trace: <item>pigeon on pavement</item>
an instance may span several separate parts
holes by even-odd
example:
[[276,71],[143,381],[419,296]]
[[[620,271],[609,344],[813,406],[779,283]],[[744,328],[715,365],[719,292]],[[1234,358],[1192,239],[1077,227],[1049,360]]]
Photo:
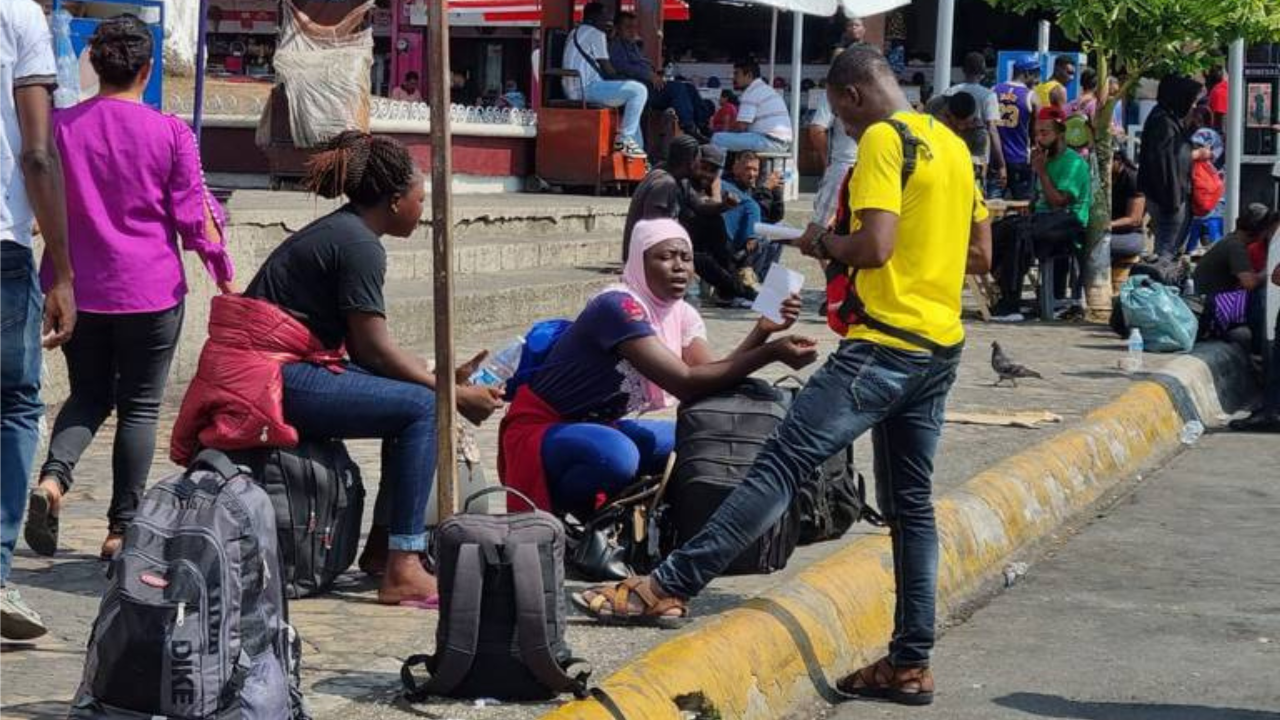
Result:
[[1043,379],[1039,373],[1024,366],[1013,362],[1004,352],[999,343],[993,341],[991,363],[993,369],[999,377],[995,385],[1000,386],[1007,380],[1011,382],[1013,386],[1017,388],[1017,380],[1029,378]]

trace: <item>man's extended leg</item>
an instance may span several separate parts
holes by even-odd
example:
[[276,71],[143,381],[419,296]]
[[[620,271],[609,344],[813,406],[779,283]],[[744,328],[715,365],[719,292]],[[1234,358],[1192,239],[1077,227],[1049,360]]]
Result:
[[766,443],[742,484],[727,498],[700,533],[680,547],[655,570],[653,577],[659,587],[671,595],[686,599],[696,595],[784,514],[799,484],[812,478],[815,468],[886,417],[904,396],[909,396],[926,371],[894,360],[886,362],[884,349],[869,343],[847,340],[806,385],[796,399],[786,419]]

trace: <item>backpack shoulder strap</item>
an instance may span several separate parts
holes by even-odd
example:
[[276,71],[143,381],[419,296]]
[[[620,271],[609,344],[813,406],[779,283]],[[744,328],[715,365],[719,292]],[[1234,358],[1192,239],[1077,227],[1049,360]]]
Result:
[[903,149],[903,164],[901,174],[901,185],[904,190],[908,181],[915,171],[918,163],[919,149],[924,144],[911,130],[905,123],[896,118],[890,117],[885,122],[895,129],[901,138]]
[[224,483],[242,474],[238,466],[231,461],[226,454],[218,450],[206,448],[200,452],[192,463],[190,469],[206,469],[214,472],[220,476]]
[[592,671],[590,665],[574,657],[561,665],[554,656],[547,633],[546,598],[541,564],[537,545],[533,543],[522,543],[505,547],[511,563],[517,606],[517,637],[521,655],[527,668],[541,684],[557,692],[572,691],[577,698],[587,697],[587,681]]
[[[412,702],[420,702],[432,695],[447,696],[458,686],[471,670],[477,651],[484,580],[485,563],[479,544],[467,543],[460,546],[453,580],[448,617],[441,620],[448,622],[445,647],[436,647],[436,655],[421,654],[408,657],[401,669],[401,679],[406,691],[406,698]],[[418,684],[413,677],[412,668],[424,665],[432,674],[424,684]]]

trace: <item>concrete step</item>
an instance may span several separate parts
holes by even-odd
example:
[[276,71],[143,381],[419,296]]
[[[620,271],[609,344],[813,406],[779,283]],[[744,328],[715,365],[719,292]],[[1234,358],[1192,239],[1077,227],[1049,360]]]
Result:
[[[467,336],[507,329],[518,334],[538,320],[560,317],[575,318],[590,297],[607,286],[619,281],[618,266],[614,264],[588,268],[548,268],[461,276],[455,281],[454,304],[454,333],[460,346],[465,345]],[[432,341],[435,316],[432,284],[426,280],[397,280],[388,282],[385,291],[390,329],[397,342],[405,346],[427,345]]]

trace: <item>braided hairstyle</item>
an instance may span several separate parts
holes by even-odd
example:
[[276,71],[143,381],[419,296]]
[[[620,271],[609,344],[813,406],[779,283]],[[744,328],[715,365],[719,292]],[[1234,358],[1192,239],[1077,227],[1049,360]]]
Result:
[[417,173],[413,160],[406,148],[396,140],[348,129],[329,141],[309,160],[303,185],[304,189],[326,198],[335,198],[344,195],[357,205],[364,207],[373,207],[398,194],[403,195],[408,192]]
[[130,87],[152,60],[154,45],[152,35],[147,26],[136,15],[125,14],[102,22],[95,31],[90,41],[90,61],[102,84],[120,88]]

